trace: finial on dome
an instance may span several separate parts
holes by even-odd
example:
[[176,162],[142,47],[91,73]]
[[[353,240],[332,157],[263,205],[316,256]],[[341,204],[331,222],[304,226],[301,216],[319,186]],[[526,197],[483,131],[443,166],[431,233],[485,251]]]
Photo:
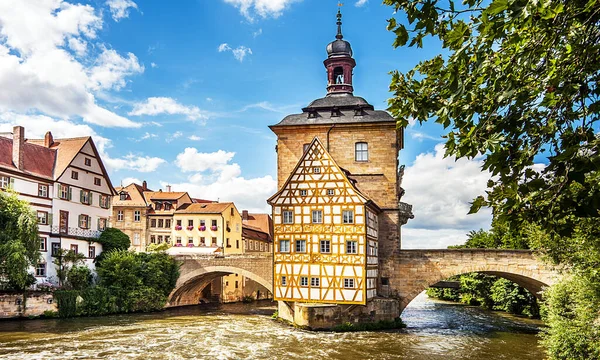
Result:
[[338,3],[337,22],[337,33],[336,38],[339,39],[343,39],[342,31],[341,24],[342,26],[342,21],[341,6],[343,6],[343,3],[339,2]]

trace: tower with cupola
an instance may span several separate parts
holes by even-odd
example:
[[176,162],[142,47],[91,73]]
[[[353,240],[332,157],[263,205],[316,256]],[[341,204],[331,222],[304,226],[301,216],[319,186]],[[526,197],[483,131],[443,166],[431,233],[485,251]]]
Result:
[[377,110],[363,98],[354,95],[353,78],[356,63],[350,43],[344,39],[342,31],[342,13],[338,10],[336,39],[326,46],[327,57],[324,62],[327,73],[327,95],[313,101],[299,113],[289,115],[270,128],[277,136],[278,192],[268,200],[273,210],[274,232],[274,298],[280,301],[280,315],[303,326],[297,312],[307,313],[299,308],[315,303],[341,307],[350,306],[360,312],[368,308],[374,313],[372,302],[386,293],[387,280],[378,267],[382,257],[390,256],[400,248],[400,227],[412,216],[410,206],[399,201],[403,193],[401,186],[402,172],[398,162],[399,153],[403,146],[403,128],[396,128],[396,120],[385,111]]

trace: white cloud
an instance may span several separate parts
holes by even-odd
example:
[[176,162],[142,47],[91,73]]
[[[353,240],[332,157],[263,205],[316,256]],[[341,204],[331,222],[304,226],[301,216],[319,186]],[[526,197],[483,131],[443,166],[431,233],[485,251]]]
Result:
[[196,141],[200,141],[205,139],[201,137],[196,135],[192,135],[188,137],[189,140]]
[[368,0],[358,0],[357,2],[356,0],[355,6],[357,7],[361,7],[368,3]]
[[96,65],[90,71],[90,79],[95,89],[114,89],[119,90],[126,85],[125,77],[144,72],[144,66],[139,64],[136,56],[129,52],[126,57],[122,57],[114,50],[104,48],[101,54],[96,60]]
[[235,202],[239,210],[245,209],[256,212],[270,212],[270,209],[266,203],[266,199],[275,193],[277,185],[275,180],[271,176],[249,179],[243,178],[240,166],[236,163],[232,163],[235,153],[222,150],[211,153],[200,153],[196,148],[186,148],[184,152],[179,154],[175,162],[182,172],[195,172],[189,176],[187,181],[179,184],[172,184],[174,191],[187,191],[194,197],[217,200],[222,202],[229,201]]
[[169,135],[165,140],[168,143],[174,141],[174,140],[179,138],[183,136],[183,132],[179,131],[176,131],[176,132]]
[[206,99],[207,102],[211,102],[214,100],[212,98],[208,97]]
[[411,130],[407,130],[407,133],[410,134],[411,138],[421,142],[424,140],[432,140],[440,142],[444,140],[442,137],[438,136],[439,137],[432,136],[422,132]]
[[252,49],[242,45],[237,47],[236,49],[232,48],[226,43],[222,43],[218,48],[218,52],[220,52],[231,51],[236,59],[240,62],[243,62],[245,57],[252,54]]
[[[5,0],[0,2],[0,111],[23,113],[39,113],[65,119],[80,117],[86,122],[102,126],[119,127],[139,127],[139,125],[96,104],[95,91],[104,88],[119,89],[125,85],[125,77],[144,71],[133,54],[129,54],[127,58],[123,58],[113,50],[106,50],[105,46],[96,39],[96,32],[102,28],[102,20],[89,5],[74,5],[60,0],[46,1],[29,1]],[[97,57],[85,56],[89,42],[94,42],[94,47],[104,49]],[[84,57],[79,61],[75,57]]]
[[[121,186],[127,186],[133,183],[140,185],[142,184],[142,181],[140,179],[131,177],[125,177],[127,178],[123,178],[120,183]],[[113,184],[113,186],[116,186],[118,184]]]
[[232,160],[235,155],[235,152],[228,152],[221,150],[211,153],[201,153],[195,148],[186,148],[183,153],[178,154],[175,163],[183,172],[203,172],[208,170],[215,171],[219,171]]
[[262,35],[263,30],[261,29],[263,28],[259,28],[257,31],[253,32],[253,37],[255,38],[261,35]]
[[138,7],[134,1],[130,0],[107,0],[106,4],[108,5],[113,19],[117,22],[124,18],[128,18],[130,8],[137,9]]
[[151,63],[151,67],[153,68],[157,68],[158,66],[156,63],[152,62]]
[[437,232],[444,246],[449,245],[454,241],[465,242],[467,231],[490,227],[491,213],[489,209],[482,209],[476,214],[468,215],[470,204],[478,195],[483,195],[487,187],[487,182],[491,176],[489,172],[482,171],[482,158],[477,158],[473,160],[461,159],[456,161],[454,157],[444,158],[444,144],[437,144],[433,153],[423,153],[418,156],[412,165],[406,168],[402,186],[407,192],[402,201],[413,205],[414,219],[409,221],[403,228],[403,232],[409,235],[408,243],[426,246],[419,243],[419,233],[427,234],[431,238],[435,238]]
[[403,249],[445,249],[451,245],[461,245],[465,243],[467,239],[467,235],[468,231],[456,229],[439,229],[435,230],[425,229],[419,229],[403,226],[402,228],[401,245]]
[[254,21],[254,14],[258,14],[260,17],[265,18],[269,17],[276,18],[280,16],[292,3],[301,1],[303,0],[224,0],[225,2],[234,6],[239,9],[241,14],[249,21]]
[[54,138],[65,138],[91,136],[100,154],[100,156],[108,171],[125,169],[142,172],[150,172],[156,170],[157,167],[166,161],[160,158],[129,154],[123,158],[112,158],[106,151],[112,147],[111,140],[98,134],[89,126],[85,124],[78,124],[68,120],[56,119],[43,115],[25,115],[12,112],[0,112],[0,132],[11,132],[14,126],[19,125],[25,127],[26,138],[43,138],[47,131],[51,131]]
[[120,170],[125,169],[132,171],[136,171],[146,173],[154,171],[162,164],[167,162],[162,158],[139,155],[135,155],[131,153],[122,158],[107,158],[103,160],[107,165],[116,170]]
[[164,97],[150,97],[144,102],[136,103],[133,109],[128,114],[132,116],[137,116],[146,115],[153,116],[161,114],[168,114],[173,115],[177,114],[186,115],[188,119],[193,120],[204,119],[208,119],[208,115],[195,106],[186,106],[179,103],[174,98]]

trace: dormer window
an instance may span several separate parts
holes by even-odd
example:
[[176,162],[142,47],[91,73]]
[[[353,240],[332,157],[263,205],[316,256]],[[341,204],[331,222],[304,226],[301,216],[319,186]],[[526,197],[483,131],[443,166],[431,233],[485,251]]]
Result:
[[161,210],[162,208],[162,203],[158,202],[155,204],[155,210]]
[[127,193],[125,192],[121,192],[120,195],[120,200],[123,201],[127,200]]
[[331,117],[338,117],[342,115],[340,110],[338,109],[340,108],[334,107],[333,107],[331,111]]

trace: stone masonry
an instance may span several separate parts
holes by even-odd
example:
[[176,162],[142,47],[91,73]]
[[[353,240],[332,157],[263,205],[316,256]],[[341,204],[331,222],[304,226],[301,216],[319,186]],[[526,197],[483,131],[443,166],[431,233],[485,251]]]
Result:
[[435,283],[457,275],[475,272],[499,276],[514,282],[528,290],[538,298],[544,287],[554,284],[559,276],[559,272],[543,262],[532,252],[527,250],[505,250],[455,249],[450,250],[402,250],[384,259],[380,264],[380,272],[382,279],[381,291],[382,295],[399,299],[401,311],[420,293]]
[[227,255],[226,257],[205,256],[185,255],[175,256],[176,260],[182,263],[180,270],[180,276],[166,306],[169,307],[198,304],[200,294],[204,287],[212,281],[225,275],[234,274],[238,274],[249,279],[253,280],[272,292],[273,286],[273,259],[272,254],[266,253],[258,253],[254,254]]

